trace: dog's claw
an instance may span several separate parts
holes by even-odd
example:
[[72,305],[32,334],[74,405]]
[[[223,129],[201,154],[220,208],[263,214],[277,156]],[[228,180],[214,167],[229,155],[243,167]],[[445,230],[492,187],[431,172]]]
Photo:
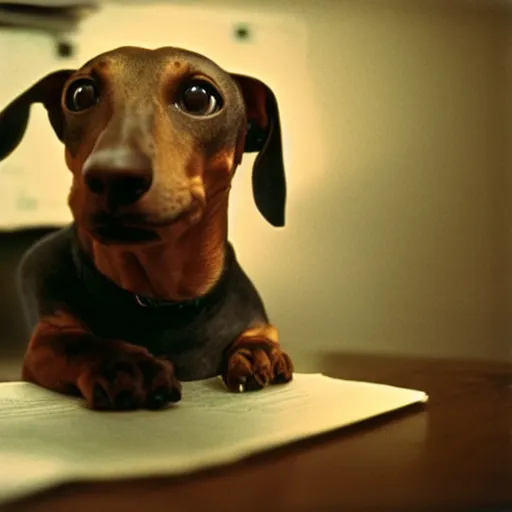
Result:
[[180,401],[182,396],[181,391],[180,389],[175,387],[175,388],[172,389],[170,393],[168,393],[167,398],[169,402],[174,402],[172,403],[178,402]]
[[154,392],[148,396],[146,406],[149,409],[155,410],[163,407],[169,403],[169,402],[173,403],[177,402],[181,400],[181,392],[179,388],[174,387],[172,390],[168,391],[165,389],[159,389]]
[[115,408],[119,410],[131,410],[134,406],[134,400],[132,394],[128,391],[121,391],[114,400]]
[[148,397],[147,404],[147,408],[150,409],[154,410],[162,408],[167,402],[165,395],[163,392],[157,392]]
[[250,391],[256,391],[262,389],[266,384],[264,385],[259,382],[258,381],[255,377],[256,376],[251,376],[247,381],[246,385],[245,386],[245,390]]
[[95,384],[93,392],[93,400],[95,408],[107,408],[110,404],[110,400],[107,393],[104,389],[100,384]]
[[238,390],[241,394],[242,393],[245,391],[246,387],[247,379],[245,376],[241,376],[239,379],[240,383],[239,384]]

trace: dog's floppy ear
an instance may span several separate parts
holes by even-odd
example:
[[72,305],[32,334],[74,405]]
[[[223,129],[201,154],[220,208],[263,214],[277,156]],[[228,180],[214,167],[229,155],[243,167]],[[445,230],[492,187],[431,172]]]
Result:
[[270,224],[277,227],[285,226],[286,180],[283,159],[280,121],[277,101],[271,89],[261,81],[248,76],[231,74],[239,86],[243,95],[246,107],[248,124],[245,142],[244,152],[258,152],[253,168],[252,177],[252,184],[254,199],[259,211]]
[[48,112],[50,122],[58,138],[62,141],[64,120],[60,103],[62,90],[66,81],[74,71],[70,70],[60,70],[46,76],[40,80],[10,103],[0,114],[0,162],[12,153],[20,143],[25,133],[29,118],[31,105],[35,103],[42,103]]

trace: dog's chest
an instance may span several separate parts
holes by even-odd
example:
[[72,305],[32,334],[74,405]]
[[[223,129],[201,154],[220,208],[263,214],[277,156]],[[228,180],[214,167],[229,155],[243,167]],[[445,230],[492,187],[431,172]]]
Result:
[[[230,245],[231,264],[222,287],[218,288],[212,300],[195,310],[186,308],[182,310],[164,307],[144,307],[138,304],[135,296],[119,289],[110,282],[105,282],[96,270],[91,268],[92,276],[86,277],[80,264],[77,260],[72,228],[68,227],[46,238],[29,251],[21,268],[22,298],[30,329],[34,328],[41,317],[52,314],[56,310],[64,308],[86,324],[95,335],[106,342],[110,339],[122,340],[145,347],[156,356],[167,356],[174,362],[178,378],[182,380],[196,380],[212,377],[220,373],[226,350],[245,330],[268,322],[264,306],[255,287],[239,265]],[[99,286],[89,286],[93,280]]]
[[154,355],[169,357],[174,364],[177,376],[181,380],[197,380],[219,375],[226,348],[253,322],[254,316],[249,307],[242,311],[240,307],[233,307],[229,298],[214,311],[202,311],[196,315],[187,312],[183,313],[167,311],[163,308],[155,310],[133,310],[129,312],[118,311],[114,313],[98,308],[90,322],[94,333],[104,339],[121,339],[145,347]]
[[[95,334],[104,339],[120,339],[145,347],[156,356],[167,356],[173,361],[179,380],[194,380],[212,377],[220,373],[227,348],[247,329],[267,321],[266,313],[260,297],[252,283],[238,264],[231,246],[228,246],[230,265],[221,280],[206,298],[184,305],[163,305],[157,306],[141,304],[137,296],[109,288],[113,285],[103,282],[99,283],[94,279],[81,277],[81,285],[86,296],[81,301],[88,311],[88,323]],[[93,280],[98,286],[89,286]]]

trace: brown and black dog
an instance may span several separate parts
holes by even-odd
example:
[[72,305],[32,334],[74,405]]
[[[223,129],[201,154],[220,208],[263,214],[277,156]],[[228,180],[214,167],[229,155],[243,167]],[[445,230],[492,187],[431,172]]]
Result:
[[257,152],[252,175],[254,198],[260,213],[274,226],[283,226],[286,192],[279,113],[276,99],[270,88],[256,78],[228,73],[204,56],[171,46],[152,50],[124,46],[96,57],[77,70],[61,70],[44,77],[0,112],[0,161],[6,158],[19,144],[24,135],[32,103],[43,103],[57,137],[65,144],[65,161],[73,176],[68,200],[74,223],[40,240],[27,252],[20,265],[19,280],[22,299],[32,335],[25,355],[22,378],[57,392],[81,395],[93,409],[159,408],[181,399],[181,381],[201,379],[221,375],[228,389],[235,391],[252,390],[292,380],[292,361],[280,348],[277,330],[270,322],[259,294],[238,263],[227,235],[227,210],[231,179],[245,152]]

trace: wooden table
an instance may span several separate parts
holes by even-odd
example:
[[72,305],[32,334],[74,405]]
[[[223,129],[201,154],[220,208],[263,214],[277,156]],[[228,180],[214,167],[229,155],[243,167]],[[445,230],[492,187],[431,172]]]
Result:
[[226,511],[357,511],[362,510],[447,512],[453,510],[496,512],[512,511],[512,365],[502,364],[357,356],[325,354],[302,358],[301,371],[321,371],[331,376],[385,383],[424,390],[431,396],[426,408],[419,407],[256,457],[232,466],[180,479],[162,479],[66,486],[31,498],[4,511],[124,511]]

